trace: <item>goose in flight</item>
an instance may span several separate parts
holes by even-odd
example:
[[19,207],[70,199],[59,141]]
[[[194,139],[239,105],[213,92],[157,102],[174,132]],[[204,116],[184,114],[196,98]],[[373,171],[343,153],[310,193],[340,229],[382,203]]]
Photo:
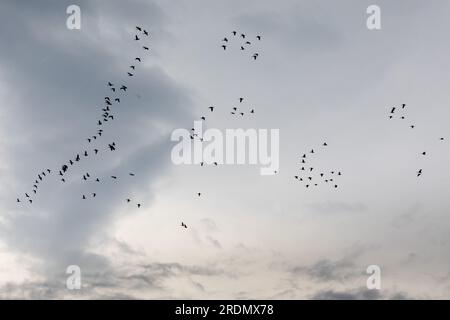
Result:
[[185,224],[183,223],[185,222],[181,222],[181,227],[187,228],[187,225]]

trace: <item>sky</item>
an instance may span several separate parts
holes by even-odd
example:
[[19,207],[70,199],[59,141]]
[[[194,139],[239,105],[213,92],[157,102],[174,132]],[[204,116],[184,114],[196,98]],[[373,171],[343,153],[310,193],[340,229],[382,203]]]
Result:
[[[175,0],[17,1],[7,0],[0,2],[0,250],[0,299],[448,299],[450,295],[449,187],[450,131],[447,123],[450,79],[447,34],[450,10],[448,1],[322,1],[237,1]],[[279,129],[280,167],[276,175],[260,175],[259,165],[175,165],[171,159],[171,133],[178,128],[190,129],[204,115],[204,129]],[[319,150],[315,166],[343,172],[336,189],[324,184],[308,189],[293,177],[299,174],[301,156],[312,148]],[[85,139],[97,131],[98,112],[110,92],[107,82],[129,86],[102,136],[90,145]],[[62,183],[57,173],[62,164],[95,145],[102,150],[98,156],[84,159],[67,174],[67,183]],[[231,38],[234,29],[252,39],[251,49],[241,51],[231,43],[225,52],[221,47],[223,37]],[[81,8],[81,30],[68,30],[66,8],[73,3]],[[381,30],[368,30],[366,7],[374,4],[381,8]],[[48,168],[53,170],[41,185],[32,205],[26,203],[24,192],[30,193],[37,174]],[[368,290],[366,267],[377,264],[381,271],[381,289]],[[81,289],[67,289],[67,266],[76,265],[81,268]],[[151,33],[140,40],[151,48],[147,53],[133,39],[139,25]],[[389,119],[390,108],[406,104],[406,119]],[[256,113],[239,117],[229,114],[236,104]],[[125,75],[137,55],[143,57],[132,78]],[[85,172],[101,178],[101,183],[83,182]],[[112,153],[105,147],[114,140],[118,149]],[[80,196],[94,192],[98,196],[84,200]],[[253,61],[250,50],[256,50],[260,55]]]

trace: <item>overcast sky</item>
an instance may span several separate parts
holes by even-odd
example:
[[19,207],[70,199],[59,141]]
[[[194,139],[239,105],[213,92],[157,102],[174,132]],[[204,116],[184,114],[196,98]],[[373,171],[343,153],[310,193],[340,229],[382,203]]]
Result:
[[[448,1],[298,1],[226,1],[188,0],[19,1],[7,0],[0,3],[0,265],[0,298],[71,299],[75,298],[300,299],[335,299],[450,298],[450,197],[450,174],[447,168],[450,158],[449,100],[450,72],[448,35],[450,8]],[[256,165],[176,166],[171,162],[171,133],[178,128],[190,129],[201,116],[206,116],[205,128],[280,129],[280,173],[262,177]],[[62,164],[90,147],[85,139],[96,132],[98,115],[105,96],[111,94],[106,82],[129,86],[103,136],[94,144],[102,149],[98,156],[85,159],[69,172],[65,185],[56,174]],[[336,189],[324,184],[308,190],[296,179],[302,154],[313,148],[318,149],[316,167],[343,172]],[[232,45],[224,52],[220,41],[234,30],[247,34],[259,56],[253,62],[250,50],[243,52]],[[66,267],[77,264],[82,270],[82,290],[66,290]],[[37,174],[48,167],[54,171],[39,187],[39,194],[32,205],[26,204],[24,192],[30,193]],[[381,7],[381,30],[371,31],[366,28],[366,8],[373,3]],[[382,290],[366,290],[367,266],[380,265]],[[68,30],[66,8],[73,3],[81,7],[81,30]],[[244,97],[243,108],[255,108],[255,115],[238,118],[229,113],[240,97]],[[151,33],[144,41],[151,49],[145,53],[133,39],[138,24]],[[390,108],[406,103],[405,119],[388,119]],[[144,57],[131,79],[125,74],[136,56]],[[101,179],[101,183],[83,182],[82,177],[87,172]],[[81,200],[81,194],[97,193],[96,199]],[[114,153],[105,149],[113,140],[118,146]],[[415,176],[418,169],[423,169],[422,177]],[[189,229],[179,227],[182,220]],[[107,178],[115,174],[117,182]]]

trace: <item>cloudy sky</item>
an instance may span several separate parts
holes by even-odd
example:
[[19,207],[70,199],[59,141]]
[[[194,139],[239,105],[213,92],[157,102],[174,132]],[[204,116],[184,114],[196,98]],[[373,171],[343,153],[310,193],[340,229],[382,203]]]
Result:
[[[0,283],[0,298],[69,299],[87,298],[190,299],[397,299],[450,298],[450,206],[449,191],[450,131],[448,126],[450,73],[448,34],[450,5],[446,0],[420,1],[319,1],[285,0],[276,2],[256,0],[237,1],[177,0],[18,1],[8,0],[0,2]],[[261,176],[257,165],[177,166],[171,162],[171,133],[178,128],[189,129],[206,114],[205,128],[280,129],[280,167],[277,175]],[[106,82],[129,86],[104,134],[94,145],[101,149],[98,156],[84,159],[68,173],[65,185],[56,172],[75,155],[93,147],[85,139],[95,131],[104,96],[111,94]],[[317,156],[316,166],[342,171],[337,190],[324,184],[308,190],[293,177],[299,173],[300,156],[312,148],[320,149],[325,140],[329,146]],[[225,53],[220,46],[223,36],[230,38],[232,29],[248,34],[255,46],[244,52],[231,46]],[[66,289],[66,267],[77,264],[83,273],[81,290]],[[366,25],[366,8],[373,3],[381,7],[381,30],[369,31]],[[30,193],[37,174],[48,167],[54,171],[41,185],[32,205],[26,204],[24,192]],[[66,8],[73,3],[81,7],[81,30],[68,30]],[[367,266],[378,265],[382,272],[380,290],[366,290]],[[238,118],[229,114],[239,97],[245,97],[245,108],[255,108],[255,115]],[[151,32],[145,42],[151,49],[145,53],[133,39],[138,24]],[[406,103],[406,119],[388,119],[390,108]],[[144,57],[133,78],[125,74],[136,56]],[[84,182],[81,178],[86,171],[101,179],[102,183]],[[114,140],[118,149],[111,153],[104,148]],[[96,199],[81,200],[81,194],[97,193]],[[249,50],[256,50],[260,56],[253,62]],[[421,178],[416,178],[417,169],[424,169]],[[217,108],[211,114],[207,108],[212,105]],[[107,178],[116,174],[117,182]],[[179,227],[182,220],[189,228]]]

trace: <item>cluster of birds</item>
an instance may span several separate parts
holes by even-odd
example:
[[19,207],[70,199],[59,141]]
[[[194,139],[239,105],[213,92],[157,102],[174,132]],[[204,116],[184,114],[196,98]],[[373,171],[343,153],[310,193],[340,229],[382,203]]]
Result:
[[[309,160],[318,152],[313,149],[311,149],[308,153],[304,153],[301,157],[300,169],[298,170],[301,172],[294,176],[295,179],[304,184],[305,188],[316,187],[321,183],[324,183],[330,185],[334,188],[338,188],[337,181],[338,177],[342,176],[342,172],[335,170],[320,170],[316,167],[311,164]],[[328,145],[325,141],[322,145],[325,149]]]
[[[193,140],[197,139],[202,142],[204,141],[202,137],[199,134],[195,132],[195,128],[191,128],[191,130],[190,139]],[[233,107],[230,113],[233,115],[237,115],[244,116],[245,112],[243,111],[244,107],[241,108],[243,109],[238,109],[238,107]],[[255,114],[255,109],[251,108],[247,110],[249,114]],[[212,114],[216,108],[215,106],[212,106],[208,107],[209,110]],[[238,100],[241,105],[244,100],[244,97],[240,97]],[[201,116],[200,119],[202,121],[206,121],[206,116]],[[205,162],[200,162],[201,166],[203,166]],[[217,162],[212,163],[217,166]]]
[[[86,140],[90,145],[99,140],[104,132],[104,128],[107,122],[115,119],[115,115],[113,111],[115,105],[121,104],[121,99],[127,91],[128,87],[124,84],[116,86],[112,82],[108,81],[107,86],[114,96],[114,97],[108,96],[104,97],[104,105],[101,109],[101,116],[96,122],[98,128],[95,134],[89,136]],[[87,149],[75,155],[65,163],[60,166],[59,173],[60,179],[62,183],[66,183],[69,169],[84,158],[87,158],[93,155],[97,155],[100,151],[100,147],[92,147],[91,149]],[[32,193],[37,196],[39,184],[52,173],[52,170],[47,169],[37,175],[37,178],[33,185]],[[134,35],[134,41],[140,41],[144,37],[149,37],[148,31],[139,26],[135,26],[138,33]],[[127,74],[130,77],[134,76],[134,72],[136,71],[136,63],[142,62],[142,57],[136,57],[133,64],[130,65]],[[104,149],[107,151],[115,151],[117,147],[116,143],[114,142],[107,143]],[[85,173],[82,179],[86,181],[90,180],[91,176],[89,173]],[[29,203],[33,203],[33,200],[27,191],[25,195]],[[144,51],[148,51],[149,47],[143,44],[142,48]],[[96,198],[97,192],[91,193],[92,198]],[[118,179],[117,175],[109,177],[114,180]],[[84,193],[81,198],[84,200],[88,198]],[[100,183],[100,178],[96,177],[95,181]],[[22,202],[19,196],[16,201],[19,203]],[[136,203],[137,207],[140,208],[142,204]],[[129,173],[130,176],[135,176],[135,173]],[[131,199],[126,199],[127,202],[131,202]]]
[[[397,117],[402,120],[406,120],[406,112],[407,108],[406,104],[402,103],[400,107],[391,107],[389,114],[389,119],[393,119]],[[416,174],[417,178],[421,176],[423,172],[423,168],[421,168],[417,170]],[[417,125],[413,124],[408,125],[411,129],[415,129]],[[419,153],[423,156],[427,156],[427,151],[423,151]],[[445,138],[443,137],[439,137],[440,142],[445,140]]]
[[[249,49],[252,44],[251,39],[248,38],[244,33],[240,33],[240,35],[239,36],[237,31],[233,31],[231,32],[232,36],[228,38],[228,37],[225,36],[222,40],[222,44],[221,46],[225,52],[226,49],[231,46],[232,41],[234,42],[238,42],[238,47],[240,47],[240,50],[243,51]],[[259,57],[259,53],[255,52],[250,56],[255,60]],[[258,35],[255,37],[256,41],[261,41],[261,37],[262,36]]]

